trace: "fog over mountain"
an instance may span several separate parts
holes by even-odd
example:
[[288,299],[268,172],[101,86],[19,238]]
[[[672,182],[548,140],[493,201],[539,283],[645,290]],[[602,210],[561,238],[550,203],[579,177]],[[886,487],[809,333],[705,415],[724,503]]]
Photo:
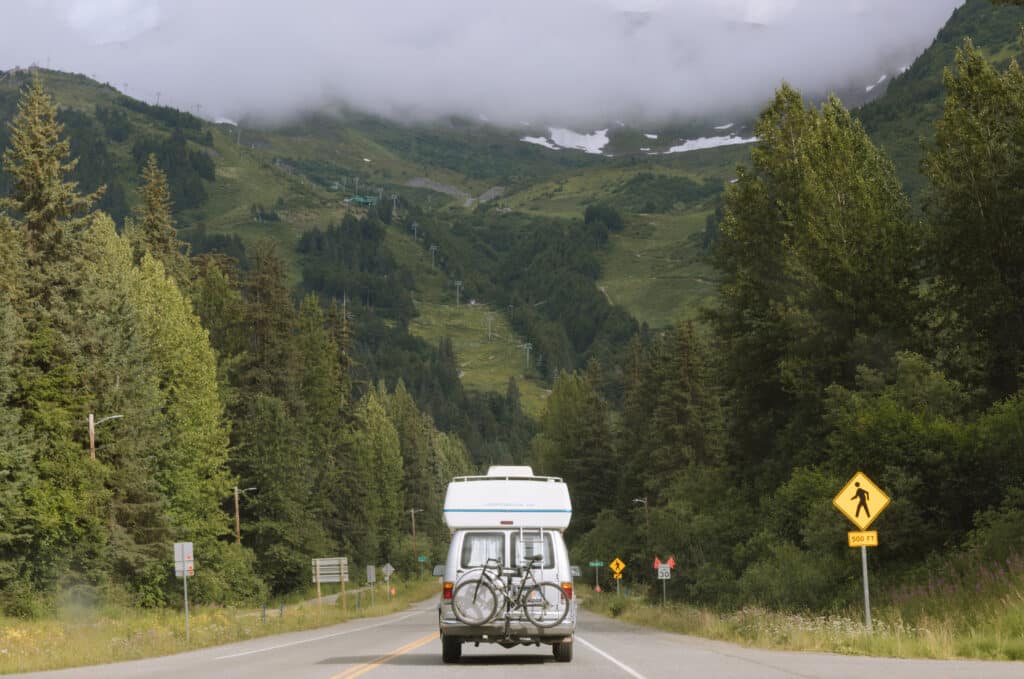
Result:
[[585,125],[614,121],[657,122],[671,117],[716,115],[759,107],[784,78],[807,92],[870,85],[905,66],[927,46],[961,0],[497,0],[437,0],[427,3],[414,0],[294,0],[290,2],[177,0],[24,0],[6,5],[0,28],[0,69],[35,64],[94,76],[142,99],[198,111],[203,116],[283,118],[300,111],[340,101],[397,118],[425,118],[454,113],[510,124],[551,122]]

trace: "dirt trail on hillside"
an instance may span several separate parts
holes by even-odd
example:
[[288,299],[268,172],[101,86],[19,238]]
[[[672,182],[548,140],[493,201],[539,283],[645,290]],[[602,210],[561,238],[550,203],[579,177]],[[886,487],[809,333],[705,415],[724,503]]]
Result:
[[464,190],[452,185],[442,183],[423,177],[418,177],[406,182],[407,186],[415,188],[423,188],[455,197],[462,201],[464,207],[472,207],[473,203],[485,203],[495,199],[504,194],[504,186],[492,186],[476,198]]

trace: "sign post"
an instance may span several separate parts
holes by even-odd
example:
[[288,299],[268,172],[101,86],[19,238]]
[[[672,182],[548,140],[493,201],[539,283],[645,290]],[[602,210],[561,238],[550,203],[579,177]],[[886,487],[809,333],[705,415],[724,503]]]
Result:
[[859,532],[848,532],[848,543],[850,547],[861,547],[861,554],[866,628],[870,632],[872,627],[867,559],[867,546],[878,546],[878,532],[866,530],[882,511],[890,504],[890,498],[862,472],[858,471],[847,483],[833,499],[834,506],[859,528]]
[[620,558],[616,557],[609,565],[609,567],[613,572],[613,577],[616,581],[616,593],[617,595],[621,594],[621,587],[622,571],[625,569],[626,565]]
[[658,579],[662,581],[663,589],[663,605],[667,605],[667,582],[671,577],[671,566],[667,563],[662,563],[657,566]]
[[189,606],[188,587],[187,585],[188,577],[194,575],[193,542],[179,542],[174,544],[175,576],[183,578],[184,590],[184,603],[185,621],[186,643],[190,643],[190,629]]
[[382,567],[382,571],[384,575],[385,579],[387,601],[391,599],[391,592],[390,579],[391,575],[395,572],[395,568],[388,562]]
[[375,592],[375,585],[376,579],[375,575],[376,569],[375,565],[367,565],[366,570],[367,578],[367,582],[371,588],[371,608],[374,604]]
[[599,568],[604,566],[604,562],[600,561],[592,561],[588,564],[595,569],[595,585],[594,592],[601,592],[598,577],[599,579]]
[[340,583],[341,591],[342,607],[347,608],[345,585],[349,580],[348,565],[348,557],[326,557],[313,559],[312,564],[313,581],[316,585],[318,605],[321,597],[321,583]]

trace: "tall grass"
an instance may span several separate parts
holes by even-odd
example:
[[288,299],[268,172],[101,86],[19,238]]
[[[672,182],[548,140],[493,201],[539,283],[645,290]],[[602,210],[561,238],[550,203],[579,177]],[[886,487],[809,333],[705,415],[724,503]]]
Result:
[[371,607],[369,592],[347,592],[347,609],[340,602],[319,604],[315,601],[267,608],[265,620],[263,609],[241,609],[205,606],[192,608],[190,619],[190,642],[186,642],[183,610],[110,607],[64,609],[54,618],[29,621],[0,617],[0,673],[26,672],[113,662],[158,656],[275,634],[315,628],[358,618],[384,615],[405,609],[410,603],[428,598],[439,591],[435,579],[407,581],[392,580],[397,593],[390,601],[379,587]]
[[586,594],[582,604],[591,611],[633,623],[669,631],[765,648],[907,658],[1024,660],[1024,559],[1016,555],[1002,563],[976,564],[974,570],[953,569],[931,576],[920,583],[878,595],[881,605],[872,609],[873,631],[866,631],[863,611],[857,608],[830,615],[787,613],[752,607],[730,612],[718,612],[681,603],[652,604],[642,592],[630,598],[613,594]]

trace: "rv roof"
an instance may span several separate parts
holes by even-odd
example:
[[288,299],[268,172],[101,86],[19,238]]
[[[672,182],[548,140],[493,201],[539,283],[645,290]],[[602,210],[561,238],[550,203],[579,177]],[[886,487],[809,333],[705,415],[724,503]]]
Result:
[[488,469],[487,476],[500,477],[534,477],[532,467],[528,466],[491,465]]
[[494,465],[489,467],[486,475],[480,476],[460,476],[452,478],[452,482],[481,481],[516,480],[526,480],[564,483],[563,479],[559,477],[541,476],[535,475],[531,466]]

